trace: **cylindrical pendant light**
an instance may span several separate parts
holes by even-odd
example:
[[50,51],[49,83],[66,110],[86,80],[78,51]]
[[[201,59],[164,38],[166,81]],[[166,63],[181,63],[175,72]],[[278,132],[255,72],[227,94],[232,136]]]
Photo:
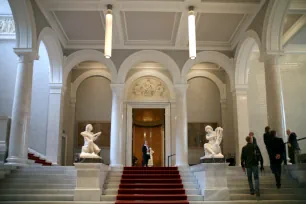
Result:
[[188,25],[189,43],[189,55],[190,59],[195,59],[196,57],[196,41],[195,24],[195,18],[194,7],[192,6],[189,7],[188,18]]
[[112,22],[113,18],[112,13],[112,5],[108,4],[107,6],[107,10],[105,20],[106,20],[105,33],[105,47],[104,54],[106,58],[110,58],[112,53]]

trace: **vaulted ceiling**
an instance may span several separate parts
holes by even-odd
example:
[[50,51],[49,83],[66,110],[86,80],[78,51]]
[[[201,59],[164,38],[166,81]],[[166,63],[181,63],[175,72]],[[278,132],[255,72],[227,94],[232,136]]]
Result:
[[192,5],[195,6],[196,15],[197,47],[198,50],[231,50],[237,43],[240,35],[249,25],[260,8],[260,0],[89,0],[36,0],[37,3],[52,27],[58,34],[62,43],[65,48],[91,48],[102,49],[104,45],[105,20],[106,4],[113,4],[114,25],[113,26],[113,47],[116,49],[173,49],[188,50],[188,6]]

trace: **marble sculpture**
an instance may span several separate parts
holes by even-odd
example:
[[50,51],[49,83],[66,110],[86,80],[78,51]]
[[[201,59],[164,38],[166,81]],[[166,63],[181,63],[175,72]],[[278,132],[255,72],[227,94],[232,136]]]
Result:
[[223,130],[221,127],[217,127],[215,130],[215,132],[211,126],[206,126],[205,129],[206,133],[206,138],[209,142],[204,144],[204,153],[205,153],[204,157],[201,157],[201,159],[210,158],[224,158],[223,154],[221,152],[220,144],[222,140],[223,136]]
[[95,133],[94,135],[93,131],[92,133],[93,127],[91,124],[87,124],[85,130],[86,131],[81,132],[81,134],[84,138],[84,144],[82,147],[82,151],[80,155],[80,158],[102,158],[99,156],[98,155],[101,150],[94,142],[101,134],[101,132]]

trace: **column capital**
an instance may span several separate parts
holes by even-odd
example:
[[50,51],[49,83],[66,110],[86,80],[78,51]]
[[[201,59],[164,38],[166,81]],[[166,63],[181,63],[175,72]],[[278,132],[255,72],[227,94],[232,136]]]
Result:
[[64,94],[66,90],[66,86],[65,88],[61,83],[49,83],[49,93],[52,94]]
[[76,98],[72,97],[70,100],[70,105],[74,106],[73,105],[75,106],[76,102]]
[[110,84],[110,86],[113,92],[117,93],[118,94],[123,93],[125,86],[125,84]]
[[39,58],[38,55],[37,51],[32,49],[26,48],[14,48],[14,50],[15,54],[19,56],[21,59],[23,63],[26,60],[32,60],[30,61],[37,60]]
[[279,60],[280,60],[283,55],[284,54],[278,53],[274,54],[266,54],[264,57],[264,63],[273,65],[280,64]]
[[223,109],[227,108],[227,100],[226,99],[222,99],[220,100],[221,108],[225,108]]
[[184,94],[187,90],[189,86],[189,84],[185,83],[187,84],[183,83],[185,84],[174,84],[174,86],[175,90],[181,92],[181,93],[184,92]]
[[248,90],[248,89],[247,85],[235,85],[235,87],[232,91],[232,95],[235,96],[247,96]]

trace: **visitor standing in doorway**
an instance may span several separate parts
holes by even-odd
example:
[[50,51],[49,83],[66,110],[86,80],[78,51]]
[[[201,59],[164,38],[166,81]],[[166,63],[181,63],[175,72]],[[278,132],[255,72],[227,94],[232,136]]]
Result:
[[146,140],[144,144],[142,147],[142,153],[143,157],[142,166],[144,167],[148,167],[148,160],[150,159],[149,150],[150,152],[149,148],[148,143]]

